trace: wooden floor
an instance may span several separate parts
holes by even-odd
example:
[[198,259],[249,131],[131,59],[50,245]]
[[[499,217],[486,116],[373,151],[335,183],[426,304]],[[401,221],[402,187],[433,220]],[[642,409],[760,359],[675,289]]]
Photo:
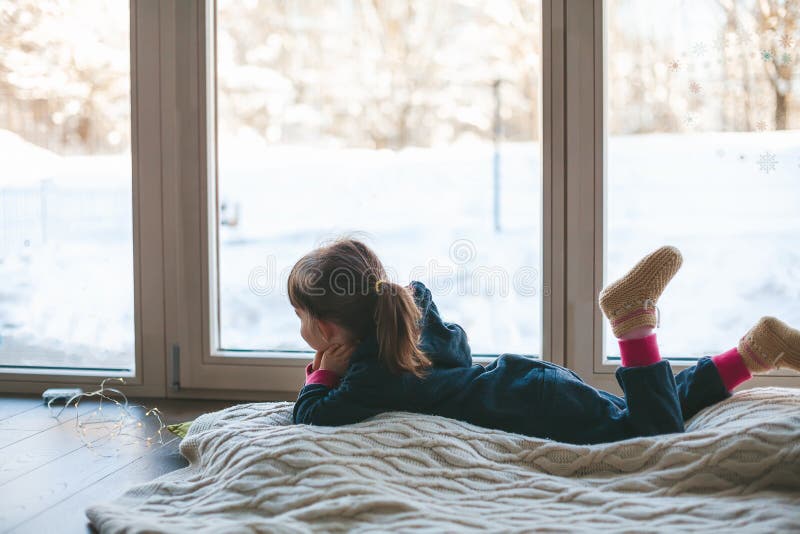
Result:
[[[146,417],[141,428],[134,424],[129,427],[132,435],[109,438],[110,425],[88,425],[83,439],[76,423],[76,413],[81,414],[81,421],[91,422],[88,417],[104,417],[113,419],[119,411],[104,402],[104,412],[99,412],[97,402],[82,401],[78,408],[70,407],[55,419],[39,397],[0,396],[0,532],[30,533],[84,533],[92,531],[83,512],[90,504],[112,499],[123,492],[129,485],[146,481],[186,465],[178,450],[179,440],[166,430],[162,432],[163,444],[158,441],[158,424],[154,417]],[[220,409],[235,403],[223,401],[148,400],[138,401],[148,408],[157,406],[162,413],[165,424],[192,420],[200,414]],[[149,446],[146,437],[154,438]]]

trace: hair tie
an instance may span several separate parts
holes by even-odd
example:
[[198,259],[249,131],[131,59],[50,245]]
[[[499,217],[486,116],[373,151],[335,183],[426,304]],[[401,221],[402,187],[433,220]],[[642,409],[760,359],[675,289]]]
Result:
[[380,279],[376,281],[375,285],[375,289],[376,293],[380,294],[382,285],[385,283],[385,280]]

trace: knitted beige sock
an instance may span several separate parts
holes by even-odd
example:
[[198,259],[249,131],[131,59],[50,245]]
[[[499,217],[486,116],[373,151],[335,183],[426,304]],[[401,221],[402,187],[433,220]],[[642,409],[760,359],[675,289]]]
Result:
[[737,349],[748,369],[752,372],[763,372],[775,368],[788,368],[800,372],[800,331],[773,317],[762,317],[756,325],[748,331],[739,343]]
[[651,253],[638,262],[627,274],[602,290],[599,297],[599,305],[611,324],[614,335],[618,338],[635,328],[645,326],[656,327],[658,322],[656,303],[668,283],[679,269],[682,264],[682,255],[676,247],[664,246]]

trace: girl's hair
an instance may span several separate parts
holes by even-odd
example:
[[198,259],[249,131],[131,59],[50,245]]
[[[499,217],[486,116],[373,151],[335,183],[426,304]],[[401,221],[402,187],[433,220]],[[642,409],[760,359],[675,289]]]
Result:
[[418,348],[421,314],[415,303],[410,289],[386,280],[386,273],[382,264],[374,252],[362,242],[348,238],[342,238],[305,254],[293,267],[288,278],[288,295],[292,306],[306,311],[314,318],[332,321],[342,327],[358,339],[375,332],[380,350],[378,356],[390,370],[396,373],[407,371],[419,377],[431,363],[427,356]]

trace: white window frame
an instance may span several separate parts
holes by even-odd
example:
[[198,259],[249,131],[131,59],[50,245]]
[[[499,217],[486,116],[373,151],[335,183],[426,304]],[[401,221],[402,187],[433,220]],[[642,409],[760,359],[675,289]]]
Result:
[[[245,358],[239,352],[213,351],[217,308],[209,303],[217,299],[215,279],[217,265],[214,247],[209,246],[216,238],[216,182],[207,178],[216,174],[215,154],[206,150],[215,141],[214,106],[206,97],[215,94],[213,73],[207,69],[207,47],[213,46],[214,1],[163,0],[159,2],[131,0],[131,70],[133,215],[136,373],[126,378],[128,394],[145,397],[267,399],[293,400],[302,383],[306,360],[288,353],[252,352]],[[617,366],[603,363],[603,318],[595,302],[603,281],[605,174],[604,139],[603,0],[542,0],[541,154],[543,236],[542,359],[574,369],[590,384],[620,393],[614,374]],[[109,373],[33,369],[0,374],[0,390],[12,393],[38,393],[45,387],[70,384],[91,387]],[[787,373],[773,373],[753,379],[746,386],[800,386],[800,377]]]
[[[176,208],[165,223],[168,228],[179,222],[174,218],[181,217],[181,231],[165,235],[165,249],[176,253],[168,260],[167,287],[175,287],[175,293],[167,298],[168,336],[179,349],[168,367],[173,396],[218,395],[220,390],[239,398],[257,398],[265,394],[293,399],[304,381],[304,369],[310,358],[298,358],[296,354],[273,351],[247,351],[247,357],[239,351],[217,350],[218,304],[216,277],[218,263],[215,246],[208,246],[216,241],[216,164],[214,151],[206,149],[215,146],[215,106],[213,101],[215,77],[206,59],[213,57],[215,0],[208,1],[178,4],[174,20],[176,27],[177,55],[185,60],[176,63],[178,92],[182,95],[176,105],[199,110],[195,118],[186,113],[179,144],[183,151],[177,158],[181,163],[177,190],[185,192],[180,198],[165,198],[165,202]],[[542,102],[542,121],[543,231],[542,242],[545,261],[542,266],[543,300],[543,359],[563,363],[561,332],[563,325],[559,304],[564,299],[556,295],[564,289],[559,258],[564,258],[551,236],[550,228],[562,220],[562,201],[552,201],[563,193],[553,175],[564,170],[554,165],[554,156],[563,153],[563,147],[548,131],[558,127],[561,117],[549,103],[558,94],[545,82],[541,88]],[[543,58],[551,47],[551,25],[544,19],[554,13],[551,6],[559,1],[544,0],[543,4],[542,41]],[[552,79],[548,71],[559,67],[544,59],[542,80]],[[177,319],[169,324],[170,316]]]
[[11,393],[39,393],[47,387],[72,386],[94,389],[103,378],[111,376],[125,378],[125,391],[131,396],[165,396],[163,245],[162,241],[161,200],[162,184],[160,122],[160,76],[159,49],[161,38],[159,3],[140,0],[130,0],[130,44],[132,191],[134,282],[135,368],[133,373],[97,370],[65,370],[40,367],[3,372],[0,368],[0,391]]
[[291,398],[290,392],[296,392],[302,384],[306,361],[280,354],[267,358],[227,356],[224,352],[212,351],[216,343],[212,321],[217,321],[216,308],[209,303],[217,298],[215,280],[217,266],[216,251],[209,244],[216,241],[216,180],[208,180],[216,175],[216,153],[207,148],[215,145],[215,104],[208,96],[215,97],[213,73],[205,62],[214,52],[214,1],[174,2],[163,14],[163,24],[173,29],[173,38],[162,51],[162,59],[174,84],[167,84],[170,90],[163,99],[174,107],[162,127],[166,140],[165,158],[171,174],[164,181],[173,185],[164,189],[164,225],[174,231],[165,232],[166,320],[168,396],[179,398],[220,397],[250,399],[271,398]]
[[[621,394],[614,373],[618,366],[603,363],[603,318],[596,302],[603,283],[604,259],[605,200],[603,28],[603,0],[542,0],[542,114],[541,134],[543,205],[543,330],[542,359],[575,369],[588,383]],[[180,350],[179,365],[169,366],[177,377],[170,380],[180,386],[173,396],[223,395],[241,398],[279,397],[291,400],[303,383],[303,369],[308,360],[286,353],[251,351],[248,358],[235,351],[211,351],[216,345],[216,308],[208,304],[217,298],[215,281],[217,262],[214,249],[207,245],[216,239],[215,205],[216,181],[207,178],[216,175],[215,153],[205,151],[215,140],[214,105],[205,98],[213,93],[214,75],[208,71],[204,50],[213,44],[215,0],[179,6],[177,39],[189,48],[179,79],[197,80],[197,89],[189,89],[178,102],[199,110],[195,122],[188,122],[182,131],[197,133],[182,143],[189,150],[180,157],[187,167],[181,179],[190,182],[179,188],[188,194],[181,199],[181,209],[190,211],[183,218],[190,223],[179,233],[186,238],[180,247],[167,245],[167,250],[179,250],[185,254],[176,285],[185,297],[174,304],[181,321],[179,330],[168,329]],[[767,377],[759,376],[747,383],[749,387],[768,385],[800,385],[798,377],[774,372]],[[674,363],[675,370],[690,364]]]
[[[606,165],[604,112],[606,84],[604,66],[604,1],[564,0],[565,53],[564,62],[566,67],[565,86],[566,192],[566,230],[565,259],[566,295],[565,310],[566,366],[574,370],[585,380],[595,386],[617,393],[621,392],[614,375],[618,365],[605,363],[603,351],[604,319],[597,304],[597,297],[603,286],[603,276],[606,265],[604,254],[605,246]],[[800,377],[788,371],[774,371],[768,374],[758,374],[742,388],[770,386],[800,387]],[[671,364],[675,372],[694,363],[674,360]]]

